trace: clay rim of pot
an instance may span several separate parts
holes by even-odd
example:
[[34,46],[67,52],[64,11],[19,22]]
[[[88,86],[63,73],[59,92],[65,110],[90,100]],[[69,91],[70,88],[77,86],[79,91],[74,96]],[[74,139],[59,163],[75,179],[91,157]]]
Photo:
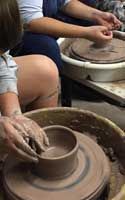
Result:
[[106,50],[110,49],[111,43],[111,41],[105,41],[101,42],[92,42],[94,43],[90,46],[94,49],[108,49]]
[[42,153],[40,157],[39,155],[39,161],[40,159],[42,160],[46,160],[51,161],[55,160],[64,159],[74,154],[78,151],[79,147],[79,144],[76,136],[73,130],[64,126],[58,125],[49,125],[51,126],[47,126],[42,129],[46,132],[46,130],[53,129],[61,129],[68,132],[67,134],[70,133],[68,134],[72,134],[73,138],[74,136],[75,143],[74,147],[67,153],[61,156],[55,157],[46,157],[42,156]]

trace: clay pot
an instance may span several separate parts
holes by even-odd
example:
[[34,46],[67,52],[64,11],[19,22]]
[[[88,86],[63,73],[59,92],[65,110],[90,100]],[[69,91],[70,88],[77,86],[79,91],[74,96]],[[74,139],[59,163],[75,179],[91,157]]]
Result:
[[42,153],[40,158],[39,159],[39,163],[36,165],[35,169],[35,173],[40,177],[48,179],[60,179],[64,178],[69,175],[76,169],[77,165],[77,160],[78,142],[76,137],[74,133],[70,128],[65,128],[67,127],[56,125],[52,125],[54,126],[49,126],[45,128],[44,129],[49,139],[50,145],[46,150],[46,151]]
[[[31,173],[30,169],[31,163],[27,165],[23,163],[22,164],[17,161],[17,163],[10,157],[7,159],[4,167],[3,178],[4,188],[8,199],[13,200],[24,200],[28,199],[33,200],[39,200],[44,199],[49,200],[53,200],[57,199],[62,200],[91,200],[100,199],[113,200],[121,195],[124,191],[125,175],[121,173],[120,164],[124,170],[125,168],[125,145],[124,141],[125,133],[117,126],[113,122],[94,113],[88,111],[75,108],[49,108],[30,112],[25,114],[28,117],[34,120],[42,127],[44,127],[58,124],[72,129],[75,133],[78,139],[78,142],[80,146],[76,157],[78,157],[78,165],[72,174],[64,179],[58,180],[58,179],[53,181],[51,180],[44,179]],[[107,150],[107,154],[110,148],[115,152],[116,161],[111,160],[112,155],[108,156],[111,167],[110,188],[108,186],[108,180],[107,172],[109,174],[105,165],[105,161],[103,157],[99,158],[99,154],[95,152],[97,145],[95,142],[96,140],[100,146]],[[63,167],[68,166],[65,162]],[[94,150],[91,148],[94,144]],[[91,156],[92,155],[93,159],[89,159]],[[49,173],[50,169],[46,172]],[[58,165],[55,163],[57,168]],[[58,170],[54,170],[54,172]]]
[[102,42],[97,42],[93,43],[92,47],[93,45],[93,48],[98,49],[108,49],[106,50],[110,49],[111,41],[106,41]]

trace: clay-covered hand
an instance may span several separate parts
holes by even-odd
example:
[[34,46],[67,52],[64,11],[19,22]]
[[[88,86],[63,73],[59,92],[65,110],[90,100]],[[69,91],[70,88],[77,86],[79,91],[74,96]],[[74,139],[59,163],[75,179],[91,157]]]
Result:
[[47,136],[46,136],[44,131],[32,120],[23,116],[24,115],[16,115],[18,116],[10,117],[0,117],[0,143],[1,147],[4,147],[5,152],[9,152],[10,151],[15,154],[13,155],[19,156],[17,157],[26,161],[30,161],[37,162],[38,160],[38,154],[45,150],[44,149],[46,145],[49,145],[49,142]]
[[112,39],[113,35],[111,31],[109,31],[107,27],[101,26],[89,26],[91,27],[86,27],[86,33],[85,37],[90,40],[96,43],[100,43],[103,44],[108,42]]
[[115,30],[119,29],[122,24],[122,22],[120,22],[114,14],[107,12],[103,12],[101,11],[93,14],[93,18],[96,23],[100,25],[105,26],[110,30]]

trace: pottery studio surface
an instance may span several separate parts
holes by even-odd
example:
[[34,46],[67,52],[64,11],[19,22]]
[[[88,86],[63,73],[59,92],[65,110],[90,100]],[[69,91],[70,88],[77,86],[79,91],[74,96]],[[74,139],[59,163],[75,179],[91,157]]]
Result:
[[[6,160],[3,172],[3,183],[5,191],[6,200],[42,200],[40,199],[49,200],[55,200],[59,199],[72,200],[98,200],[102,199],[109,200],[114,200],[113,197],[117,200],[117,196],[120,192],[125,183],[125,161],[124,157],[125,153],[124,132],[112,122],[91,112],[81,110],[73,108],[56,108],[52,109],[45,109],[27,113],[26,115],[34,120],[43,127],[44,127],[47,134],[50,139],[50,146],[47,152],[42,156],[38,165],[23,164],[10,157]],[[53,148],[54,147],[61,150],[58,155]]]

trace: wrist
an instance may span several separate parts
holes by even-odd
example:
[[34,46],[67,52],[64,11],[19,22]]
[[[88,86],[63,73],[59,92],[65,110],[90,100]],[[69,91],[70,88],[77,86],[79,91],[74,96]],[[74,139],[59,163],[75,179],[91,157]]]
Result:
[[2,116],[9,117],[18,116],[16,115],[21,115],[22,113],[20,107],[19,108],[7,107],[5,108],[7,109],[5,109],[1,112]]
[[89,40],[89,36],[90,30],[89,32],[90,27],[83,27],[82,34],[82,36],[81,37]]
[[21,110],[19,109],[14,109],[14,110],[10,112],[9,117],[12,117],[17,116],[22,114]]
[[1,114],[4,116],[8,116],[8,117],[12,115],[16,115],[22,112],[21,111],[21,110],[18,97],[15,93],[9,92],[5,93],[0,95],[0,106]]
[[78,29],[74,29],[76,30],[72,33],[74,33],[74,37],[81,38],[87,38],[88,31],[88,27],[84,27],[80,26],[78,27],[76,28]]
[[98,20],[103,13],[102,11],[94,9],[91,15],[91,17],[94,22],[98,22]]

